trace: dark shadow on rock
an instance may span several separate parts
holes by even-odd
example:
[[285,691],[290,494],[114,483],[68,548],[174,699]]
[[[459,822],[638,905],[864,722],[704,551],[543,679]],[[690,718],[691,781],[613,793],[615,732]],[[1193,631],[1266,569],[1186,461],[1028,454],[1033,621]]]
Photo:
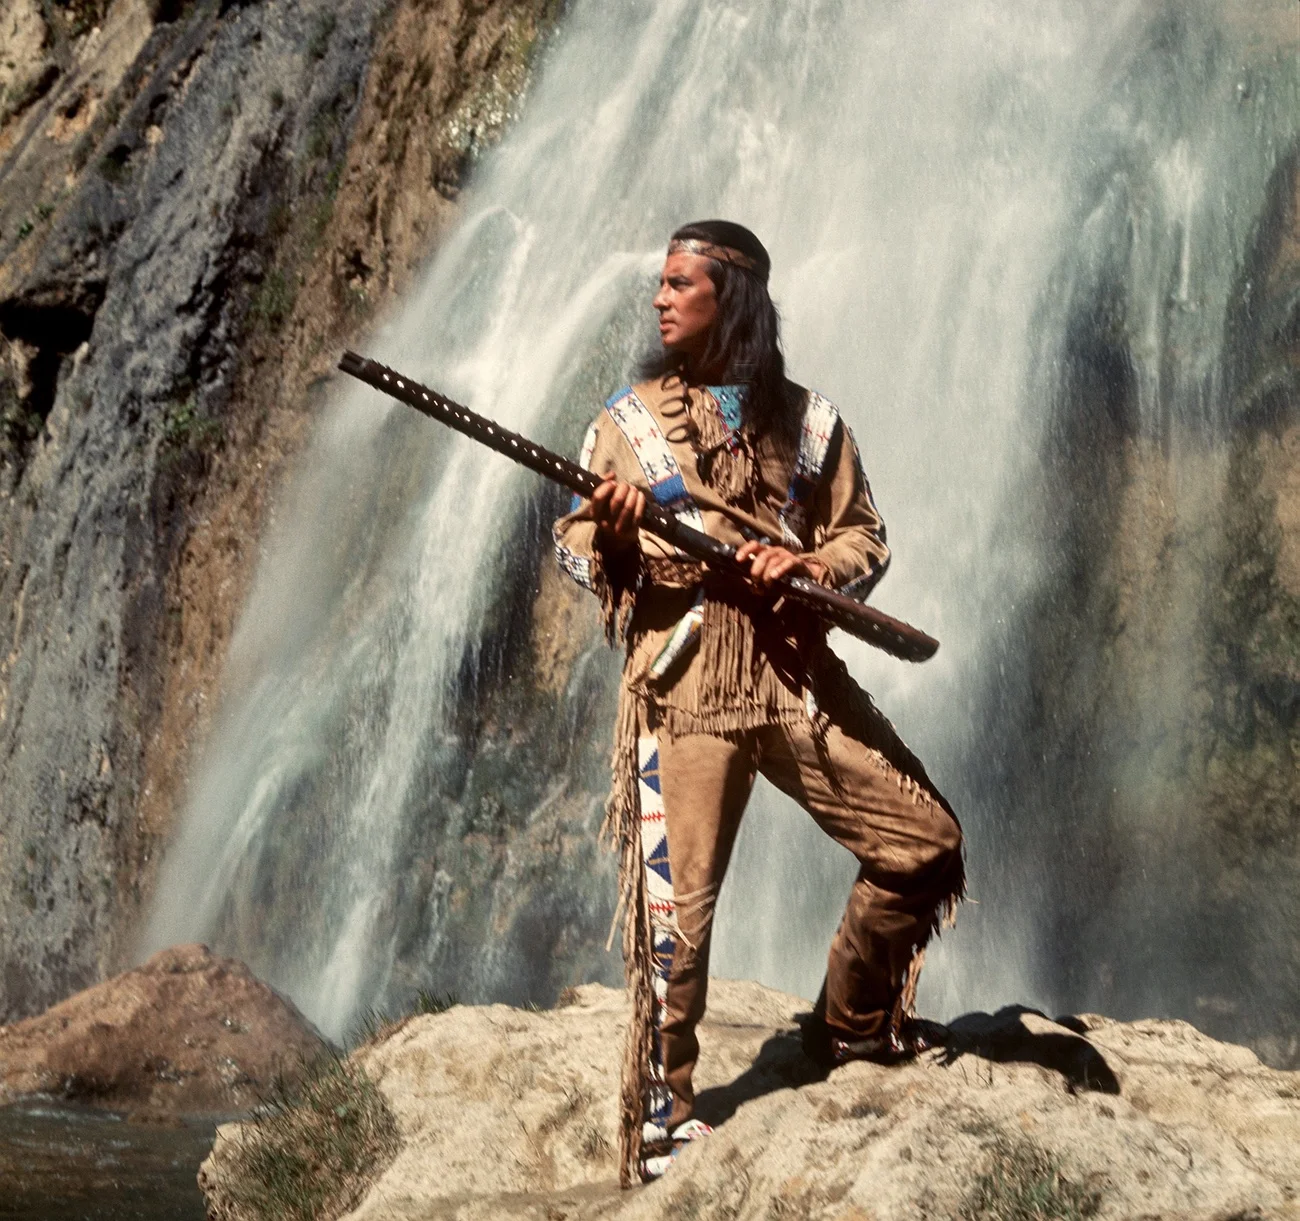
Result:
[[[1002,1008],[995,1014],[976,1012],[964,1015],[949,1024],[949,1036],[940,1062],[948,1067],[964,1055],[973,1055],[997,1063],[1031,1063],[1061,1074],[1071,1092],[1086,1091],[1120,1094],[1119,1080],[1098,1049],[1083,1036],[1083,1023],[1071,1018],[1049,1019],[1039,1011],[1015,1004]],[[1051,1024],[1057,1029],[1033,1031],[1022,1020],[1029,1014]]]
[[829,1074],[829,1069],[815,1063],[803,1052],[799,1030],[779,1031],[765,1041],[751,1067],[727,1085],[708,1088],[697,1095],[695,1113],[698,1118],[716,1128],[730,1119],[741,1105],[769,1093],[823,1081]]
[[[967,1054],[998,1063],[1029,1063],[1060,1074],[1070,1092],[1085,1091],[1120,1094],[1120,1082],[1098,1049],[1085,1036],[1087,1028],[1081,1020],[1069,1016],[1053,1019],[1027,1006],[1012,1005],[992,1014],[973,1012],[956,1019],[948,1026],[938,1062],[947,1068]],[[814,1061],[804,1052],[800,1030],[782,1030],[767,1038],[750,1067],[729,1084],[709,1088],[697,1094],[695,1116],[714,1127],[724,1124],[745,1103],[781,1089],[795,1088],[827,1080],[832,1068]],[[1033,1016],[1054,1027],[1050,1030],[1032,1030],[1024,1023],[1025,1016]]]

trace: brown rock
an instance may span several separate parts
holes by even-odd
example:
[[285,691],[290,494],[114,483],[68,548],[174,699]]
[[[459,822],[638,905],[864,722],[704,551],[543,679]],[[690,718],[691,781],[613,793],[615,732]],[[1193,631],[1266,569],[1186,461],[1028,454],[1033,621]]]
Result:
[[322,1039],[293,1005],[255,978],[243,963],[214,955],[206,946],[193,944],[162,950],[143,965],[72,996],[38,1016],[0,1028],[0,1104],[33,1094],[50,1094],[145,1116],[234,1111],[249,1108],[279,1072],[291,1078],[302,1064],[326,1049]]

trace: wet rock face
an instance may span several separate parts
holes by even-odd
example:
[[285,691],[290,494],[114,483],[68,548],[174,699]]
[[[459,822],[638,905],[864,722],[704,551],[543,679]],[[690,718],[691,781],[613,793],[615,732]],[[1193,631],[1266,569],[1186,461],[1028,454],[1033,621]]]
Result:
[[130,960],[134,928],[183,787],[189,748],[205,729],[232,624],[247,584],[270,488],[305,436],[336,353],[397,290],[454,210],[449,201],[477,146],[499,130],[540,21],[557,6],[542,0],[493,0],[488,4],[285,1],[254,5],[134,0],[0,0],[0,782],[6,826],[0,840],[0,1020],[29,1014]]
[[187,945],[161,951],[142,966],[68,998],[41,1015],[0,1028],[0,1104],[33,1095],[47,1095],[146,1116],[170,1116],[243,1110],[256,1104],[280,1074],[291,1081],[303,1065],[325,1051],[324,1042],[292,1005],[259,981],[238,961],[215,956],[203,945]]
[[[968,1015],[954,1023],[952,1044],[910,1065],[888,1068],[857,1062],[824,1076],[803,1057],[793,1016],[805,1003],[750,983],[714,980],[701,1038],[697,1107],[716,1134],[687,1148],[664,1178],[650,1187],[619,1193],[616,1168],[617,1079],[624,1014],[621,993],[593,985],[575,989],[561,1009],[540,1013],[490,1006],[409,1019],[383,1041],[353,1056],[383,1093],[401,1131],[402,1147],[350,1218],[567,1218],[798,1217],[813,1219],[1014,1216],[1065,1216],[1218,1218],[1292,1214],[1300,1194],[1294,1150],[1300,1138],[1300,1106],[1293,1075],[1264,1068],[1249,1050],[1212,1041],[1181,1022],[1120,1023],[1093,1016],[1055,1021],[1023,1008]],[[224,1128],[199,1177],[214,1215],[222,1215],[234,1128]]]
[[1300,983],[1300,706],[1300,148],[1279,158],[1228,304],[1223,379],[1213,400],[1222,417],[1212,429],[1169,426],[1158,436],[1138,420],[1132,336],[1104,297],[1082,310],[1066,352],[1053,429],[1044,453],[1047,554],[1053,569],[1036,605],[1024,611],[1000,704],[1009,717],[1005,755],[990,773],[995,798],[1044,815],[1016,828],[1026,872],[1011,887],[1036,898],[1034,917],[1047,930],[1039,975],[1045,993],[1111,1011],[1176,1013],[1217,1036],[1247,1041],[1275,1066],[1300,1066],[1294,999]]
[[0,213],[0,330],[6,340],[0,390],[4,413],[0,469],[0,772],[7,823],[0,856],[1,918],[8,932],[0,984],[0,1014],[23,1014],[102,974],[114,955],[114,914],[150,844],[136,842],[143,747],[156,731],[168,640],[165,586],[186,532],[186,509],[207,471],[229,412],[238,343],[265,272],[266,215],[290,188],[296,160],[306,156],[308,117],[332,98],[344,124],[355,101],[379,3],[185,7],[117,1],[80,35],[59,8],[47,33],[58,75],[6,127]]

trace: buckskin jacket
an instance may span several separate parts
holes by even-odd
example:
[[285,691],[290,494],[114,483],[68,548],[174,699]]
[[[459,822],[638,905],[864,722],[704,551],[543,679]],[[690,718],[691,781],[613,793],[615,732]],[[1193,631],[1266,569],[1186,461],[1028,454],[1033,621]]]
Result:
[[[686,523],[734,546],[755,538],[805,554],[815,575],[823,584],[864,600],[890,562],[883,523],[872,498],[854,438],[835,407],[823,396],[790,384],[789,391],[802,410],[802,423],[795,447],[764,437],[754,441],[740,425],[741,386],[689,386],[672,373],[662,379],[636,384],[613,395],[587,431],[580,460],[586,469],[633,483]],[[817,715],[817,672],[827,657],[823,631],[811,613],[749,590],[735,578],[715,576],[643,529],[637,548],[609,552],[599,545],[589,502],[576,497],[569,513],[554,525],[556,554],[565,572],[600,598],[609,632],[626,632],[625,694],[634,695],[646,720],[672,735],[730,732]]]

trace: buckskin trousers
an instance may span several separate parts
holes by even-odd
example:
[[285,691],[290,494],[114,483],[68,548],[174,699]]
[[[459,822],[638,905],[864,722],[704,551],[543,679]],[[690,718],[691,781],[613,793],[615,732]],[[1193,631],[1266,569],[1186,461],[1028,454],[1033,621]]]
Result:
[[661,1071],[673,1098],[669,1129],[691,1117],[695,1101],[691,1078],[698,1055],[696,1026],[705,1011],[712,911],[757,772],[807,810],[824,831],[855,855],[860,868],[829,952],[825,992],[826,1020],[832,1034],[853,1041],[882,1033],[897,1008],[914,951],[926,943],[941,905],[961,891],[961,832],[956,820],[929,788],[905,776],[885,760],[901,742],[881,716],[861,737],[882,736],[881,749],[848,735],[834,723],[818,734],[810,722],[768,726],[722,737],[700,734],[658,740],[658,775],[678,926],[658,1030]]

